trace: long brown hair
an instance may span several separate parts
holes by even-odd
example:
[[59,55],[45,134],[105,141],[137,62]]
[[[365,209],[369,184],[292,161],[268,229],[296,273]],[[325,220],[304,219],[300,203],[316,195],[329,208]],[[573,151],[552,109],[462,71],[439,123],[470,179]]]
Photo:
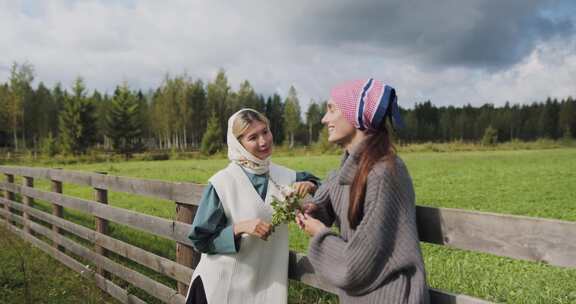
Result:
[[350,202],[348,212],[348,220],[352,229],[356,229],[363,217],[364,213],[364,203],[366,191],[367,179],[369,173],[375,164],[381,160],[385,160],[389,165],[392,161],[396,152],[385,124],[384,122],[383,125],[378,131],[367,132],[367,138],[364,139],[364,145],[359,153],[360,156],[358,169],[351,186],[350,195]]

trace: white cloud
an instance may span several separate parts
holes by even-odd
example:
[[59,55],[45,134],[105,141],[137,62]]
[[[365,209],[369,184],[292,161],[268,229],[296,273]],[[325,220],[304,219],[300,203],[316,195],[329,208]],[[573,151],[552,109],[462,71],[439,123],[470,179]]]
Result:
[[[468,65],[430,64],[421,60],[426,54],[426,34],[413,45],[389,46],[369,40],[362,41],[340,40],[331,32],[328,41],[309,39],[323,33],[310,27],[332,22],[319,16],[306,22],[308,28],[294,24],[303,19],[296,17],[305,13],[306,6],[285,5],[277,6],[256,1],[261,7],[255,8],[253,3],[229,1],[162,1],[146,0],[134,2],[102,1],[37,1],[33,10],[29,10],[30,3],[6,0],[0,0],[0,82],[7,81],[10,63],[28,61],[34,65],[39,80],[51,85],[58,81],[69,87],[77,76],[84,77],[89,87],[109,91],[124,80],[134,87],[145,89],[158,87],[167,71],[173,74],[186,72],[192,77],[210,81],[220,67],[225,69],[235,90],[243,79],[249,79],[258,92],[285,94],[291,84],[299,91],[304,108],[310,98],[324,99],[333,85],[346,79],[375,76],[397,87],[402,104],[410,106],[417,101],[431,100],[439,105],[492,102],[499,105],[508,100],[515,102],[529,102],[550,96],[562,98],[576,93],[574,74],[576,70],[575,38],[541,42],[524,59],[497,70]],[[464,20],[454,17],[449,28],[456,28]],[[477,16],[478,11],[467,8],[466,15]],[[410,31],[424,30],[411,26]],[[436,46],[431,52],[441,49]]]

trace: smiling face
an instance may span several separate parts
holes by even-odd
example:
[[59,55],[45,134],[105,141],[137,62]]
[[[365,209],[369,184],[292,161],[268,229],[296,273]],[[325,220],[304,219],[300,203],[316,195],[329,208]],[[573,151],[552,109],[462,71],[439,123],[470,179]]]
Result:
[[244,148],[250,153],[259,159],[264,160],[272,154],[273,138],[268,126],[266,123],[257,120],[253,120],[246,129],[238,139]]
[[349,122],[345,119],[342,113],[335,103],[330,99],[327,104],[327,110],[324,116],[321,121],[328,129],[328,141],[345,147],[349,145],[352,141],[358,132],[358,130]]

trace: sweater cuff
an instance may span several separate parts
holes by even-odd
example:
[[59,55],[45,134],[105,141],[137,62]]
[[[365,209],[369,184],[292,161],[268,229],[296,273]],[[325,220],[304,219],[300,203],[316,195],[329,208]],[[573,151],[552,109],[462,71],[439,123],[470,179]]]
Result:
[[315,235],[310,239],[308,254],[310,256],[315,256],[316,250],[314,249],[320,248],[319,246],[326,237],[331,236],[338,236],[328,227],[324,227],[326,228],[323,228]]

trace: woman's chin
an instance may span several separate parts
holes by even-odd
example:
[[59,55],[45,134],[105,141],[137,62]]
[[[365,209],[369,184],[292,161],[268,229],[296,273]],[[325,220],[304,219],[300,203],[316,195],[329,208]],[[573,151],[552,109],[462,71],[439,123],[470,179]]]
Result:
[[271,156],[271,151],[263,153],[260,153],[256,155],[254,155],[260,159],[260,160],[264,160]]

